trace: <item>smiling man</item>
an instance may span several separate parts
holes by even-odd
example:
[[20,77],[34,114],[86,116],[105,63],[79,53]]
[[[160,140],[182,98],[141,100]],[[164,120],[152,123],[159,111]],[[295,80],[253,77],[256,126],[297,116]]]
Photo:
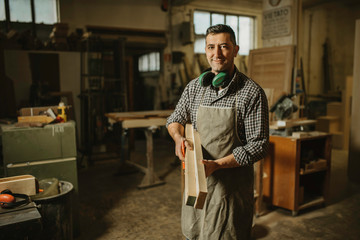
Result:
[[254,195],[253,178],[253,164],[264,157],[267,151],[269,143],[268,102],[262,88],[252,80],[237,70],[234,64],[234,59],[238,53],[239,47],[236,42],[233,30],[228,25],[216,25],[208,28],[206,34],[206,55],[210,68],[187,85],[174,111],[167,121],[168,132],[175,142],[175,154],[184,162],[184,157],[181,152],[181,146],[184,141],[186,147],[191,147],[184,137],[184,127],[189,121],[199,133],[203,150],[204,163],[206,172],[208,192],[204,208],[200,210],[183,204],[182,209],[182,230],[185,237],[192,240],[197,239],[205,240],[218,239],[250,239],[251,235]]
[[206,56],[209,63],[213,72],[216,73],[227,71],[225,72],[233,73],[234,69],[234,59],[238,52],[239,48],[235,41],[234,36],[233,37],[228,33],[209,33],[206,38]]

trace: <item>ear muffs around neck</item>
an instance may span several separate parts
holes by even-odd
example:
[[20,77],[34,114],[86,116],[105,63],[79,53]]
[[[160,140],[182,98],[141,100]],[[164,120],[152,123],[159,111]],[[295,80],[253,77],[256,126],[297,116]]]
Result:
[[213,72],[209,71],[206,71],[200,75],[199,78],[199,82],[201,86],[205,87],[210,85],[210,84],[214,87],[220,87],[224,86],[228,79],[228,74],[225,72],[219,72],[216,76]]

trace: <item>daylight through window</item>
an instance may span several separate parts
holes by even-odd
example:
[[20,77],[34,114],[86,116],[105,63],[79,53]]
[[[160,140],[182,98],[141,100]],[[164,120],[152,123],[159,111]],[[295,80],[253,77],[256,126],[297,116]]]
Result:
[[194,53],[205,53],[205,39],[206,29],[210,26],[218,24],[226,24],[232,27],[235,33],[236,37],[236,41],[240,48],[238,53],[241,55],[248,55],[250,50],[253,49],[255,40],[254,35],[255,28],[254,23],[254,17],[243,16],[230,14],[212,13],[214,12],[200,11],[196,10],[194,13],[194,24],[195,34]]
[[148,54],[142,55],[139,59],[139,71],[142,72],[151,72],[160,71],[160,53],[158,52],[153,52]]
[[[34,0],[35,23],[39,24],[43,23],[44,24],[53,24],[59,22],[58,17],[58,0]],[[10,0],[9,3],[9,20],[12,22],[21,22],[28,23],[32,22],[32,11],[31,0]],[[0,21],[6,21],[5,0],[0,0]]]
[[4,21],[6,19],[5,16],[5,5],[4,1],[0,1],[0,21]]

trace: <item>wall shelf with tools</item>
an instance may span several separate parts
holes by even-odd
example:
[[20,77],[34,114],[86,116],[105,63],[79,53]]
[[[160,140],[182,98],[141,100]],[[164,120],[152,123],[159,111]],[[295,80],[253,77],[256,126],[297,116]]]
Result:
[[80,96],[81,100],[81,146],[83,154],[87,156],[91,164],[92,162],[91,158],[94,153],[105,152],[104,146],[104,138],[107,131],[107,119],[104,113],[127,111],[127,86],[125,78],[125,59],[124,55],[125,47],[125,39],[104,39],[95,36],[91,36],[83,41],[81,56],[81,92]]

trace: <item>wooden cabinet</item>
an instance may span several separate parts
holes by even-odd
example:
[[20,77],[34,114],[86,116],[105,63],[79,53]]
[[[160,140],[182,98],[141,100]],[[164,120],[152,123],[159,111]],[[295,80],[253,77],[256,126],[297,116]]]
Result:
[[299,210],[316,205],[324,204],[328,194],[331,160],[331,135],[323,133],[316,132],[311,136],[299,138],[275,136],[270,136],[270,147],[269,152],[264,161],[263,190],[263,195],[264,201],[276,206],[291,210],[293,215],[297,214]]

